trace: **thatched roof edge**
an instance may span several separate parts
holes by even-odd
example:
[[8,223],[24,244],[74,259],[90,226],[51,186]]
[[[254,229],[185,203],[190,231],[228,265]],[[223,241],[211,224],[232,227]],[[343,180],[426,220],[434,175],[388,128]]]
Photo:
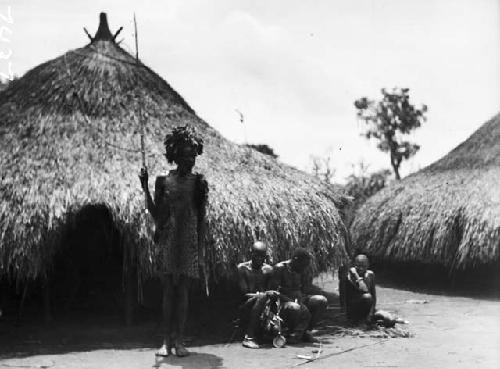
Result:
[[440,160],[398,182],[394,183],[373,196],[357,211],[355,219],[351,227],[354,247],[363,249],[380,260],[399,262],[416,262],[442,265],[454,271],[497,262],[500,258],[500,191],[498,191],[498,180],[500,176],[500,115],[496,115],[465,141]]

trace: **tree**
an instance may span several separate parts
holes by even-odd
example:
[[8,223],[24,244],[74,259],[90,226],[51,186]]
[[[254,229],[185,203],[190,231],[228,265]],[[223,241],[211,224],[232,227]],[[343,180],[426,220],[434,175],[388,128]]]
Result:
[[328,183],[332,183],[331,182],[337,170],[332,166],[331,158],[332,159],[331,155],[323,157],[317,156],[312,154],[310,157],[311,164],[311,168],[312,172],[315,176]]
[[319,178],[321,174],[322,166],[321,159],[320,157],[311,155],[310,159],[311,161],[312,171],[314,175],[315,176]]
[[426,120],[425,114],[427,111],[427,105],[422,105],[419,109],[410,103],[409,88],[394,88],[390,91],[385,89],[381,89],[382,97],[381,101],[371,100],[365,97],[358,99],[354,102],[358,118],[363,119],[368,126],[366,131],[362,135],[369,139],[374,139],[378,142],[377,147],[383,152],[388,152],[390,155],[390,160],[396,179],[400,179],[399,169],[402,161],[408,159],[417,153],[421,146],[404,140],[402,136],[408,134],[415,129],[421,126]]
[[272,157],[276,159],[277,157],[278,159],[278,155],[274,153],[274,151],[271,147],[266,144],[246,144],[243,146],[250,148],[251,148],[264,154]]

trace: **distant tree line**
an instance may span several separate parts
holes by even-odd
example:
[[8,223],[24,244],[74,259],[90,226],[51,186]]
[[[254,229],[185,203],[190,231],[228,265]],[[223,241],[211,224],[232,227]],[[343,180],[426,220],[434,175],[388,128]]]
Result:
[[353,199],[351,204],[345,213],[344,223],[349,227],[354,218],[356,212],[366,201],[369,198],[385,187],[390,181],[391,171],[388,169],[383,169],[372,172],[368,172],[368,166],[363,163],[359,163],[357,170],[353,165],[353,173],[347,177],[347,181],[344,186],[344,190],[347,195]]
[[311,170],[314,175],[324,181],[328,183],[332,183],[333,178],[336,174],[336,170],[333,166],[332,155],[325,155],[324,157],[316,155],[311,155],[310,158],[311,166]]
[[349,200],[349,205],[342,209],[344,223],[348,226],[352,223],[355,213],[364,203],[367,199],[385,187],[391,180],[391,170],[387,169],[381,169],[370,173],[369,166],[362,161],[356,165],[352,165],[352,173],[346,179],[345,184],[333,183],[332,179],[336,172],[332,165],[332,157],[311,156],[311,171],[314,176],[327,183],[333,186],[338,190],[344,193]]

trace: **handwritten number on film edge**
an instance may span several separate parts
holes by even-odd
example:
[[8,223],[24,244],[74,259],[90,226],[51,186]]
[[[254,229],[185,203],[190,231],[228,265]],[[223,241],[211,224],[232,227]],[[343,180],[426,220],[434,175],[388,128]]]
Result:
[[1,19],[5,22],[9,24],[13,24],[14,23],[13,18],[11,12],[11,6],[7,6],[7,16],[6,16],[1,13],[0,14],[0,19]]

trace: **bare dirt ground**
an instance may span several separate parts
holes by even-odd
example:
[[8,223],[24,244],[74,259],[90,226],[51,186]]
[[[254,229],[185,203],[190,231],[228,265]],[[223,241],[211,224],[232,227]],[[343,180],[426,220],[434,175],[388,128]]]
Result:
[[[196,334],[190,344],[191,355],[186,358],[169,357],[155,362],[154,351],[159,340],[156,325],[151,322],[140,323],[130,328],[124,328],[117,322],[111,327],[84,321],[61,324],[51,328],[49,333],[42,325],[29,327],[14,328],[0,324],[0,362],[0,368],[151,368],[155,365],[160,368],[304,368],[484,368],[500,368],[500,300],[495,298],[462,297],[416,292],[386,287],[378,287],[378,308],[394,312],[411,322],[403,327],[414,335],[409,338],[390,338],[351,334],[349,330],[342,328],[343,321],[336,299],[336,281],[330,277],[317,280],[317,285],[328,293],[330,304],[327,318],[319,337],[322,341],[321,345],[290,346],[279,349],[268,346],[258,350],[244,349],[238,341],[228,344],[231,334],[226,324],[218,333],[214,326]],[[296,356],[301,355],[316,357],[318,348],[322,350],[317,360],[309,362]],[[202,340],[198,335],[209,337]],[[220,316],[213,315],[216,321]]]

